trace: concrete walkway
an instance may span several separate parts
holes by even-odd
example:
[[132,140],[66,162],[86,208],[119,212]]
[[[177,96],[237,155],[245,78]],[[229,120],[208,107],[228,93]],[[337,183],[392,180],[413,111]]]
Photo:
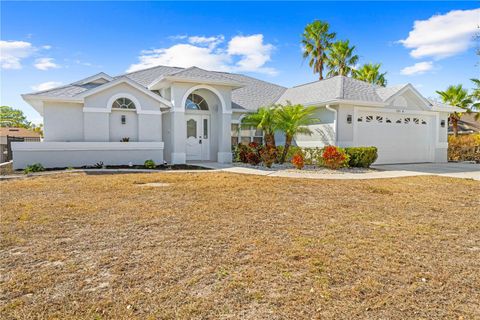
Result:
[[249,174],[278,177],[318,179],[371,179],[392,178],[416,176],[427,175],[432,175],[480,180],[480,164],[464,163],[435,163],[413,164],[378,165],[371,167],[376,170],[364,172],[356,172],[326,173],[310,171],[279,170],[275,171],[224,164],[213,162],[193,162],[192,164],[205,167],[216,170],[227,172],[245,174]]
[[19,174],[0,176],[0,180],[19,179],[35,176],[40,176],[67,173],[76,173],[80,172],[88,174],[123,173],[186,173],[227,172],[241,174],[249,174],[276,177],[319,179],[377,179],[432,175],[459,178],[472,179],[480,181],[480,164],[464,163],[435,163],[413,164],[379,165],[373,166],[374,170],[370,170],[365,172],[339,172],[325,173],[325,170],[319,172],[303,170],[267,170],[224,164],[213,162],[190,162],[189,164],[195,165],[210,169],[206,171],[200,170],[159,170],[137,169],[84,169],[40,172],[27,175]]

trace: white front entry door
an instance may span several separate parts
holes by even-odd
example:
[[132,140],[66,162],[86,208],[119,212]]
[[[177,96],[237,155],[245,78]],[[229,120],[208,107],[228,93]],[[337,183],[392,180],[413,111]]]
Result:
[[191,115],[187,114],[185,118],[186,118],[186,129],[187,133],[186,146],[186,160],[210,160],[210,151],[209,147],[210,131],[210,117],[207,115]]

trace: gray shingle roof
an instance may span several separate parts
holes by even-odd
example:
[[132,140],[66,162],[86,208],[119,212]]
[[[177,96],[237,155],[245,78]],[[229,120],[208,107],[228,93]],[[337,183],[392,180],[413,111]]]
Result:
[[226,77],[223,73],[219,72],[209,71],[196,67],[191,67],[186,69],[181,70],[165,75],[166,76],[176,79],[186,79],[200,82],[209,81],[228,83],[235,85],[242,85],[242,83],[233,79],[230,77]]
[[400,84],[402,85],[398,85],[389,87],[382,87],[380,86],[376,87],[376,91],[380,98],[384,101],[385,101],[392,96],[405,87],[408,84]]
[[277,102],[281,103],[285,103],[287,100],[294,104],[309,104],[325,102],[340,99],[360,101],[371,102],[381,102],[383,101],[376,91],[378,87],[362,81],[342,76],[337,76],[327,79],[313,82],[287,89]]
[[[204,70],[196,67],[186,68],[163,66],[158,66],[117,76],[113,78],[127,77],[146,88],[155,80],[163,76],[167,76],[180,79],[203,80],[208,79],[214,81],[225,82],[242,87],[232,90],[232,108],[239,110],[255,110],[262,106],[266,106],[276,103],[283,103],[289,101],[295,104],[310,104],[326,102],[339,99],[369,102],[383,102],[403,88],[405,85],[390,87],[380,87],[358,80],[342,76],[338,76],[293,87],[288,89],[278,85],[240,74]],[[100,85],[89,83],[84,85],[72,84],[52,89],[34,93],[32,95],[70,98]]]
[[164,66],[158,66],[150,68],[141,70],[121,75],[114,77],[117,78],[123,76],[125,76],[138,83],[145,87],[146,87],[150,84],[155,80],[161,76],[173,73],[179,71],[184,70],[183,68]]

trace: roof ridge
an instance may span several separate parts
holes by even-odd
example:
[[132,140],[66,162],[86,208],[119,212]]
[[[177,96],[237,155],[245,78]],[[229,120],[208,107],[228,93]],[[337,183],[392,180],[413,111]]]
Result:
[[114,77],[116,77],[130,75],[136,73],[145,71],[150,70],[157,68],[164,67],[170,68],[174,68],[183,70],[186,68],[174,66],[158,65],[156,66],[155,66],[131,72],[120,74]]
[[295,88],[304,86],[312,84],[317,83],[328,81],[334,79],[335,79],[340,76],[332,76],[334,77],[330,77],[325,79],[320,80],[316,80],[301,84],[292,87],[290,88]]

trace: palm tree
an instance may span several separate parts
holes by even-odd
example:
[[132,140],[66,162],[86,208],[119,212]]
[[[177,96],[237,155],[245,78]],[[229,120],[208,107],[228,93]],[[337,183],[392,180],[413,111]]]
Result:
[[473,102],[472,107],[471,106],[472,111],[476,111],[475,118],[476,122],[480,120],[480,80],[478,79],[469,79],[474,83],[475,87],[471,95],[470,95]]
[[328,57],[327,64],[329,71],[326,76],[330,77],[339,75],[348,76],[352,71],[352,67],[357,63],[359,59],[358,55],[354,54],[355,46],[349,46],[349,40],[344,41],[338,41],[334,43],[331,47],[329,51]]
[[307,126],[318,122],[320,120],[313,117],[313,116],[316,111],[316,107],[305,107],[299,104],[293,105],[288,101],[286,105],[279,105],[275,115],[275,120],[277,128],[285,133],[285,146],[279,163],[284,163],[287,154],[293,139],[296,134],[306,134],[311,135],[312,131]]
[[326,53],[336,35],[334,32],[329,33],[329,24],[316,19],[315,21],[307,25],[302,36],[303,38],[301,42],[303,46],[303,59],[309,58],[309,66],[313,69],[313,73],[319,73],[319,80],[323,80],[323,74],[324,64],[327,58]]
[[366,63],[357,70],[352,71],[353,78],[370,83],[376,85],[382,86],[386,86],[387,82],[385,77],[387,73],[380,73],[381,64],[377,63],[377,64]]
[[[468,91],[461,85],[452,85],[448,87],[445,91],[436,91],[440,96],[443,102],[448,104],[454,106],[464,109],[468,112],[472,112],[469,108],[472,102],[472,100],[468,94]],[[454,135],[457,136],[458,134],[458,121],[461,117],[463,113],[453,112],[449,118],[453,128]]]
[[253,126],[263,130],[265,140],[265,144],[267,148],[276,148],[274,135],[276,127],[275,118],[276,106],[270,106],[268,107],[263,107],[259,108],[256,112],[248,115],[242,120],[242,125]]

